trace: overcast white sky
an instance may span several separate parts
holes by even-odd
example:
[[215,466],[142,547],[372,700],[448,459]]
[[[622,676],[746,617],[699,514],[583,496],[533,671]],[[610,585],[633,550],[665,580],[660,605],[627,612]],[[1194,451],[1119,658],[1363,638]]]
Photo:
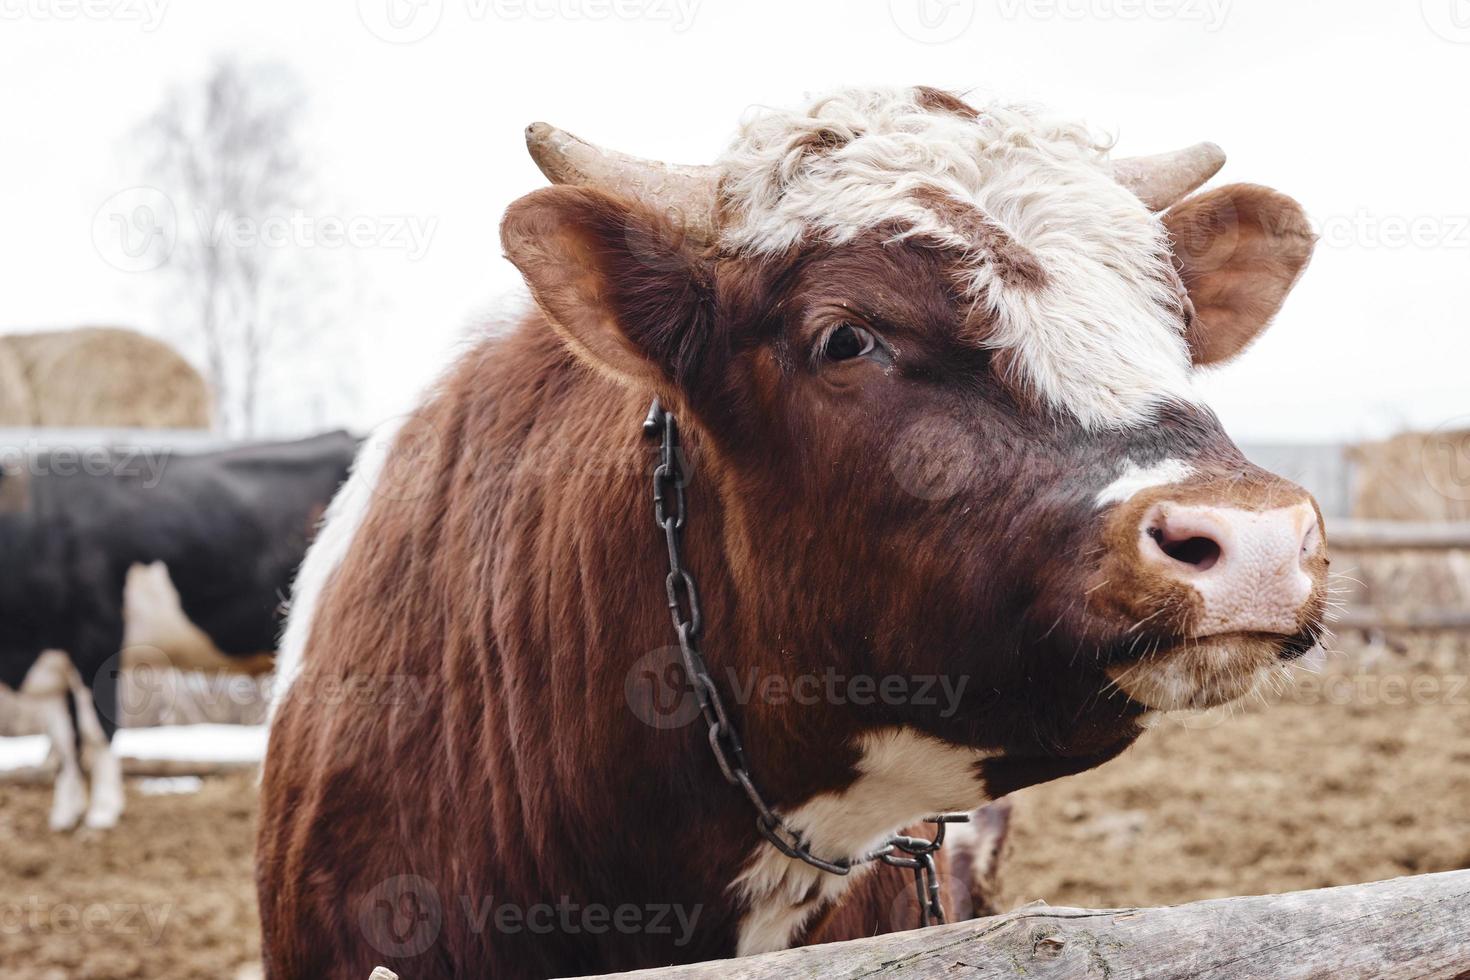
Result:
[[1326,235],[1312,268],[1266,340],[1209,381],[1213,404],[1241,440],[1339,439],[1442,424],[1470,411],[1470,0],[872,0],[862,3],[761,0],[257,0],[0,0],[0,331],[108,322],[158,332],[153,275],[117,269],[94,240],[94,219],[112,196],[139,182],[123,168],[122,140],[171,83],[198,77],[219,52],[286,62],[303,77],[314,99],[310,127],[318,171],[340,218],[365,217],[386,236],[400,218],[429,233],[411,247],[392,241],[359,249],[369,285],[365,313],[352,322],[362,355],[321,369],[352,372],[360,403],[346,421],[362,428],[409,408],[471,326],[521,292],[520,281],[497,247],[497,221],[512,199],[544,183],[523,152],[522,127],[539,118],[634,154],[705,163],[725,145],[742,110],[753,103],[788,104],[840,84],[929,84],[1048,103],[1120,136],[1120,153],[1152,152],[1205,138],[1221,143],[1231,157],[1221,180],[1266,182],[1301,199]]

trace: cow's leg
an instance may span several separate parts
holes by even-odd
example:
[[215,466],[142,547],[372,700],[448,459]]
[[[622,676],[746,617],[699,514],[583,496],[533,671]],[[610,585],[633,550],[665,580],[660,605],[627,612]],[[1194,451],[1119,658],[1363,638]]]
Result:
[[49,650],[42,653],[29,670],[21,687],[21,693],[38,706],[51,747],[51,753],[59,759],[59,769],[55,780],[49,824],[52,830],[63,831],[75,827],[87,805],[87,790],[80,763],[78,731],[68,702],[74,671],[68,655],[58,650]]
[[124,807],[124,788],[121,764],[112,744],[117,728],[118,701],[117,690],[120,658],[108,658],[90,679],[90,685],[80,680],[73,689],[72,696],[77,706],[78,723],[87,754],[91,778],[91,800],[84,821],[88,828],[109,829],[116,826]]
[[1013,801],[1007,796],[973,812],[970,823],[950,826],[945,850],[949,851],[949,865],[950,869],[949,896],[951,906],[965,913],[966,918],[978,918],[999,914],[1002,910],[1000,899],[1000,865],[1009,834],[1013,811]]
[[49,824],[52,830],[63,831],[75,828],[87,805],[87,789],[80,763],[77,734],[65,695],[58,698],[47,698],[45,707],[46,727],[53,750],[61,762],[55,781]]
[[122,588],[119,580],[116,591],[117,603],[83,613],[83,625],[78,631],[71,657],[75,670],[71,685],[71,696],[76,707],[77,721],[91,778],[91,801],[84,821],[88,827],[103,829],[115,826],[123,810],[123,784],[121,766],[112,745],[118,722],[118,691],[123,633],[121,600]]

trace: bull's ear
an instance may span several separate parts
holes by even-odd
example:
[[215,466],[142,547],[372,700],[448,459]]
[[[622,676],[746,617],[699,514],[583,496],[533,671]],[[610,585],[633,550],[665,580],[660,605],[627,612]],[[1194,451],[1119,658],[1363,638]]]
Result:
[[506,257],[521,271],[535,299],[567,346],[587,363],[625,383],[646,388],[683,377],[697,356],[709,310],[700,255],[676,226],[637,204],[582,187],[553,187],[531,193],[510,205],[500,228]]
[[1172,239],[1175,255],[1195,313],[1186,333],[1194,363],[1199,366],[1221,363],[1238,355],[1264,331],[1307,266],[1317,239],[1301,206],[1291,198],[1264,187],[1242,184],[1226,186],[1190,198],[1172,208],[1163,219]]

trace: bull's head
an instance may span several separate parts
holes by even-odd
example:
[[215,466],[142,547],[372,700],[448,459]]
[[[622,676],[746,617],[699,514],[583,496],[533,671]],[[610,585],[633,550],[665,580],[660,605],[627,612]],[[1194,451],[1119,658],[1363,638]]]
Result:
[[903,725],[1026,763],[989,773],[993,793],[1091,763],[1127,744],[1147,711],[1220,705],[1314,645],[1322,626],[1327,561],[1319,511],[1304,490],[1248,463],[1192,389],[1196,369],[1230,360],[1262,333],[1309,260],[1314,240],[1299,204],[1263,186],[1233,185],[1190,197],[1224,162],[1212,144],[1158,157],[1112,162],[1082,128],[1011,106],[976,110],[949,94],[924,89],[842,92],[799,112],[756,116],[715,168],[669,167],[610,153],[538,123],[528,133],[534,157],[557,186],[517,201],[503,223],[503,244],[567,344],[592,366],[672,405],[710,457],[704,466],[737,599],[772,665],[818,670],[832,661],[877,674],[967,676],[966,707],[951,717],[887,706],[864,723]]

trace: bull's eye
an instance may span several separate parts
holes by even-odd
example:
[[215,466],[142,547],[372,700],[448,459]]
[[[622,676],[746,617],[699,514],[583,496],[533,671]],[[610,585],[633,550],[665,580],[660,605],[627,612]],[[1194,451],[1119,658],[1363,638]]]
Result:
[[826,335],[821,352],[826,360],[834,362],[845,361],[871,353],[875,346],[873,335],[869,331],[844,321]]

